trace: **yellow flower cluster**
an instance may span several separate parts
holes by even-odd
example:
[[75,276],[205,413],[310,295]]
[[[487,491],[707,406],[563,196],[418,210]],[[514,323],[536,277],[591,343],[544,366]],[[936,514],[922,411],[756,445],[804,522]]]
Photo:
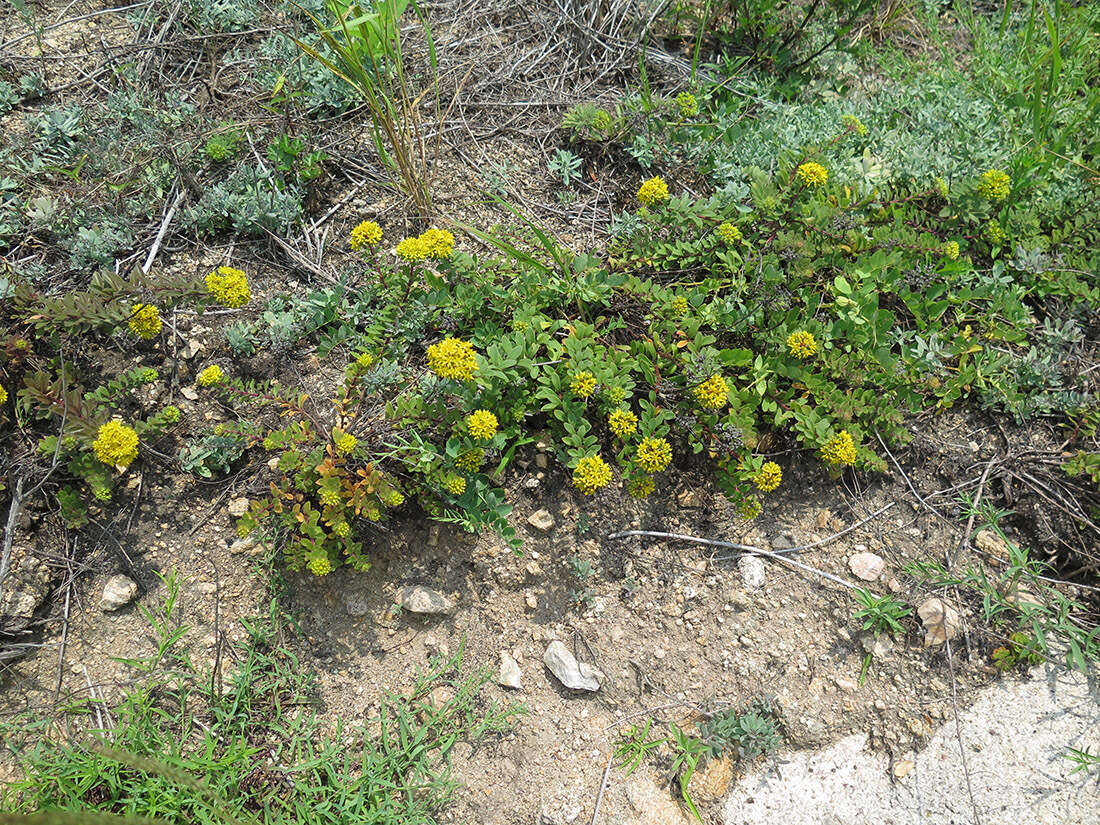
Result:
[[631,479],[627,485],[627,490],[628,494],[637,499],[643,499],[649,496],[655,489],[655,481],[651,475],[639,475]]
[[655,438],[649,437],[642,440],[635,453],[635,460],[640,467],[649,474],[661,472],[668,467],[672,459],[672,452],[670,443],[663,438]]
[[333,441],[336,451],[340,455],[347,455],[353,451],[358,442],[357,438],[350,434],[337,429],[333,433]]
[[131,332],[138,337],[144,339],[150,339],[159,335],[163,325],[158,306],[142,303],[135,303],[132,308],[128,324]]
[[205,281],[207,289],[215,299],[224,306],[231,308],[238,308],[247,304],[251,298],[251,293],[246,274],[241,270],[226,266],[220,266],[207,275]]
[[610,483],[612,475],[610,467],[598,454],[580,459],[573,473],[573,483],[582,494],[589,495]]
[[8,393],[4,387],[0,384],[0,404],[4,404],[8,399]]
[[841,121],[843,125],[846,129],[855,133],[862,137],[868,134],[868,128],[854,115],[847,114],[842,116]]
[[311,556],[308,562],[308,567],[316,576],[325,576],[334,569],[326,553],[323,552],[317,555]]
[[642,183],[638,191],[637,196],[642,205],[647,207],[651,207],[668,199],[669,195],[668,187],[664,180],[659,176],[655,176]]
[[492,412],[485,410],[478,410],[466,417],[466,425],[471,437],[484,441],[492,439],[498,431],[499,423],[497,417]]
[[726,243],[731,245],[742,240],[742,234],[739,228],[734,224],[727,222],[723,222],[717,227],[716,232],[721,239]]
[[822,459],[831,465],[842,466],[850,466],[855,464],[857,456],[855,445],[851,435],[846,430],[842,430],[825,444],[821,452]]
[[630,410],[621,408],[613,411],[608,417],[608,422],[609,428],[614,435],[621,438],[636,431],[638,420],[637,416]]
[[693,392],[696,399],[703,408],[713,410],[720,409],[727,403],[729,390],[724,378],[719,374],[715,374],[694,388]]
[[452,233],[448,231],[433,227],[416,237],[408,237],[399,242],[395,250],[398,257],[407,262],[414,262],[428,258],[443,259],[449,258],[453,253],[455,239]]
[[677,296],[672,303],[672,312],[675,317],[680,317],[684,315],[688,312],[689,306],[688,300],[682,296]]
[[762,492],[770,492],[778,488],[782,480],[782,472],[780,467],[774,462],[766,462],[758,473],[753,478],[753,482]]
[[403,260],[410,263],[428,258],[428,251],[427,246],[420,237],[407,237],[400,241],[395,248],[396,255]]
[[976,188],[979,195],[991,201],[1001,201],[1007,197],[1011,188],[1011,180],[1008,174],[1000,170],[990,169],[983,174]]
[[789,335],[786,342],[790,355],[800,359],[805,359],[813,356],[818,350],[818,345],[813,335],[809,331],[800,330]]
[[198,374],[197,379],[198,383],[203,387],[207,387],[224,382],[225,375],[220,366],[215,364],[207,367]]
[[951,260],[958,260],[960,253],[960,246],[958,242],[953,241],[945,243],[942,247],[943,256]]
[[427,249],[429,257],[437,259],[446,259],[452,256],[455,243],[454,235],[449,231],[433,227],[425,231],[420,237]]
[[449,336],[441,342],[429,346],[427,350],[428,366],[439,377],[460,381],[468,381],[473,380],[473,374],[478,369],[474,349],[471,344]]
[[758,496],[750,495],[741,500],[737,506],[738,513],[743,520],[750,521],[759,516],[763,508],[762,501]]
[[351,533],[351,528],[346,520],[337,521],[333,526],[333,530],[334,534],[341,538],[347,538]]
[[352,250],[357,251],[365,247],[373,248],[380,242],[383,236],[383,231],[379,224],[373,221],[363,221],[351,230],[349,243]]
[[991,220],[985,225],[983,234],[990,243],[995,246],[1004,246],[1008,240],[1007,234],[996,220]]
[[447,477],[444,481],[444,486],[448,492],[455,496],[460,496],[465,492],[467,484],[466,479],[458,475],[452,474]]
[[828,178],[828,172],[826,168],[820,164],[815,162],[807,162],[798,166],[796,173],[798,178],[805,186],[812,187],[819,187],[825,184]]
[[96,438],[93,443],[93,449],[98,460],[107,465],[122,468],[128,467],[138,456],[138,436],[136,431],[118,419],[114,419],[99,427]]
[[676,96],[675,101],[679,109],[681,118],[688,118],[696,116],[699,111],[698,102],[693,94],[685,91],[680,93]]
[[477,448],[464,452],[455,459],[455,466],[463,470],[470,472],[475,472],[480,468],[484,458],[484,450]]
[[595,391],[597,383],[595,376],[591,372],[583,371],[573,375],[570,382],[570,389],[573,394],[582,399],[586,399],[593,395]]
[[937,192],[944,201],[948,200],[950,193],[947,181],[942,177],[936,177],[934,181],[934,185]]

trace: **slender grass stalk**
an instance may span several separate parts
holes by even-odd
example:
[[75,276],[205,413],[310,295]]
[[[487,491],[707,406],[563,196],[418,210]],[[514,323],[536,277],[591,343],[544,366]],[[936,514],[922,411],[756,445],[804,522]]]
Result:
[[[359,3],[342,0],[329,0],[327,5],[333,21],[325,21],[299,6],[313,24],[320,42],[315,45],[291,36],[298,48],[352,87],[362,99],[370,115],[372,142],[382,161],[390,171],[392,182],[410,198],[420,218],[426,222],[432,220],[431,165],[420,112],[424,98],[430,98],[438,121],[440,113],[438,86],[438,62],[434,41],[426,15],[415,0],[377,0],[368,12]],[[416,93],[408,75],[399,24],[400,17],[411,6],[427,41],[430,84]]]

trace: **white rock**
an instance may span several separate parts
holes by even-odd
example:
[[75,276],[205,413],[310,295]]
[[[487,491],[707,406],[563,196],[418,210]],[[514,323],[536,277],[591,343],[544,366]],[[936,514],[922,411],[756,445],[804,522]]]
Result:
[[885,570],[885,561],[878,555],[868,552],[861,552],[852,556],[848,561],[849,568],[856,577],[869,582],[877,580]]
[[249,505],[249,501],[247,497],[241,497],[236,499],[231,500],[228,506],[229,515],[235,517],[240,517],[244,515],[248,512]]
[[764,586],[765,580],[765,566],[763,561],[758,555],[744,554],[738,559],[738,568],[744,585],[747,590],[757,590]]
[[545,509],[540,509],[532,514],[527,520],[529,525],[542,532],[548,532],[555,527],[555,521],[552,515]]
[[412,613],[431,615],[450,614],[454,609],[454,603],[442,594],[438,592],[422,586],[403,587],[398,594],[398,602],[403,609]]
[[104,587],[99,607],[105,612],[117,610],[129,604],[137,596],[138,585],[127,576],[119,574],[109,578]]
[[926,631],[924,647],[943,644],[949,639],[955,638],[962,629],[961,618],[957,610],[939,598],[933,597],[921,604],[917,611]]
[[521,672],[518,663],[509,653],[501,651],[500,656],[500,664],[498,682],[501,686],[514,689],[521,689]]
[[604,678],[604,674],[597,669],[583,663],[578,663],[576,659],[561,641],[553,641],[547,648],[543,657],[544,664],[565,687],[575,690],[583,690],[591,692],[598,691]]

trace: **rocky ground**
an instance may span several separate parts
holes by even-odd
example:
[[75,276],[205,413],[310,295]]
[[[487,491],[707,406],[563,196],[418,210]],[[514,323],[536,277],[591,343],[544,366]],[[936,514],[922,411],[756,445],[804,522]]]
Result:
[[[528,711],[510,735],[459,749],[454,771],[465,786],[447,821],[573,823],[590,819],[614,743],[628,724],[648,717],[690,726],[708,711],[774,696],[785,745],[773,767],[739,765],[741,771],[779,770],[790,753],[859,736],[894,774],[986,686],[1016,679],[999,675],[989,662],[992,647],[970,605],[949,594],[920,593],[903,568],[912,559],[939,557],[958,543],[958,530],[929,513],[898,478],[856,475],[846,483],[832,482],[823,472],[786,470],[785,495],[755,523],[738,522],[703,480],[684,474],[645,504],[614,490],[582,502],[535,451],[513,484],[524,547],[516,554],[491,535],[469,536],[429,522],[406,518],[378,536],[372,571],[290,576],[282,603],[302,627],[296,644],[304,665],[319,672],[323,714],[334,724],[364,721],[383,693],[404,688],[433,655],[465,648],[465,669],[491,668],[497,677],[488,698],[522,702]],[[78,695],[117,696],[131,676],[117,658],[148,654],[151,634],[136,605],[155,608],[166,589],[156,574],[177,571],[183,582],[178,606],[197,662],[221,662],[223,679],[232,672],[231,643],[245,637],[238,619],[266,612],[271,590],[262,545],[235,537],[231,518],[243,505],[243,489],[177,491],[178,480],[148,477],[138,482],[155,505],[141,510],[156,519],[132,546],[125,548],[50,601],[37,650],[5,671],[3,711],[48,710]],[[951,612],[945,627],[910,616],[902,638],[873,637],[851,617],[855,604],[847,588],[769,558],[745,556],[718,547],[646,537],[609,539],[607,534],[624,529],[658,530],[726,540],[774,551],[824,541],[789,558],[918,606],[941,596]],[[630,776],[611,767],[600,813],[609,822],[674,822],[681,814],[670,790],[667,753]],[[978,442],[961,441],[943,461],[965,476],[985,458]],[[931,476],[917,477],[924,501],[942,503]],[[27,537],[40,555],[49,545],[45,530]],[[703,799],[716,817],[725,787]],[[859,675],[867,652],[874,656],[864,684]],[[957,558],[961,566],[979,558],[972,550]],[[952,637],[953,656],[945,656],[944,635]]]

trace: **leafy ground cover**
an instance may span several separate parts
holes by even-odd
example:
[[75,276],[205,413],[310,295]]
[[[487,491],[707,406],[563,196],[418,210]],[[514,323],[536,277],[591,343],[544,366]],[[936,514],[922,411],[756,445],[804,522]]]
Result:
[[[1021,578],[1031,594],[1051,578],[1091,586],[1100,560],[1099,344],[1100,336],[1097,8],[1035,5],[992,15],[936,7],[888,13],[854,1],[820,14],[782,3],[672,4],[617,68],[632,73],[625,89],[590,83],[537,124],[538,162],[511,174],[505,154],[474,163],[480,144],[443,144],[448,128],[475,115],[491,83],[467,58],[453,10],[386,1],[367,9],[341,4],[235,2],[138,5],[116,16],[103,42],[126,57],[88,72],[74,40],[57,64],[51,18],[19,3],[7,15],[0,103],[7,140],[0,154],[0,241],[5,255],[0,363],[0,482],[11,497],[7,551],[23,511],[101,551],[133,527],[146,471],[174,476],[182,486],[248,484],[248,504],[235,514],[238,535],[278,549],[276,568],[334,579],[370,570],[388,527],[429,519],[524,550],[514,514],[517,478],[536,456],[585,517],[611,529],[609,497],[662,498],[688,473],[714,487],[745,530],[804,473],[848,486],[903,470],[896,457],[951,410],[999,432],[1003,450],[985,466],[973,500],[939,519],[998,529],[1011,557],[1003,577],[922,560],[908,571],[928,589],[962,588],[1001,639],[995,661],[1005,669],[1052,656],[1084,669],[1099,652],[1090,603],[1049,588],[1041,610],[1020,608]],[[902,633],[915,618],[902,599],[863,592],[853,609],[874,635]],[[578,73],[605,67],[584,37],[571,43]],[[364,210],[356,194],[369,187],[380,193]],[[1016,514],[980,507],[983,493]]]

